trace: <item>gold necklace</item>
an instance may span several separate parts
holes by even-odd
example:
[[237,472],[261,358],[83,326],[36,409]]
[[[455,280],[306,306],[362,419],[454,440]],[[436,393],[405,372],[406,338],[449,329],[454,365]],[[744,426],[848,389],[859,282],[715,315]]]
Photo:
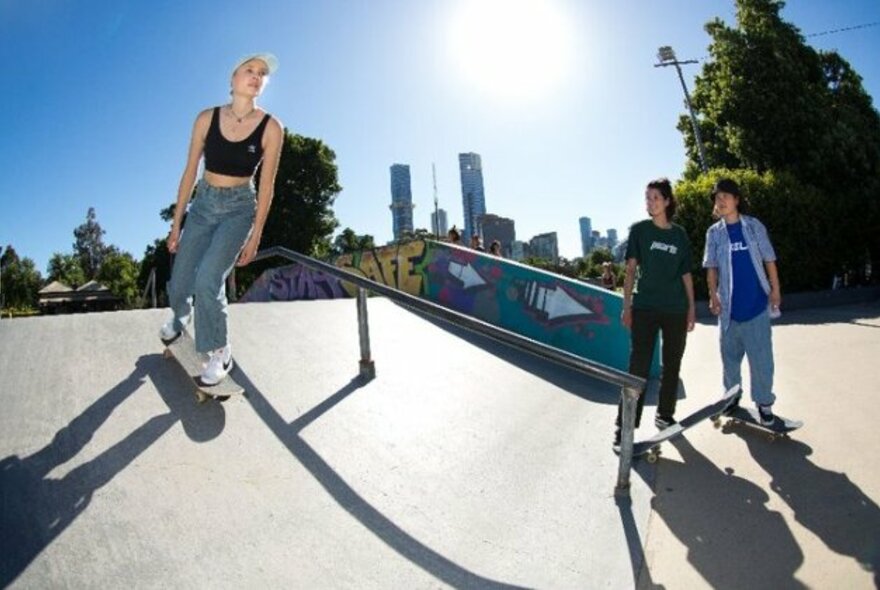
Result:
[[245,115],[239,116],[235,113],[233,107],[230,105],[228,105],[228,112],[232,117],[236,119],[237,123],[241,124],[243,120],[251,115],[257,108],[253,107]]

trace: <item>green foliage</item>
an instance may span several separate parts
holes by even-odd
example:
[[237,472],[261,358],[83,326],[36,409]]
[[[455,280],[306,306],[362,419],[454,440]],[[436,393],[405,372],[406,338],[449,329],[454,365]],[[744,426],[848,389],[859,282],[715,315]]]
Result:
[[358,235],[350,228],[345,228],[335,239],[333,243],[333,257],[367,250],[371,250],[375,248],[375,244],[373,236],[368,234],[362,235]]
[[[265,249],[275,246],[283,246],[301,253],[323,259],[329,258],[332,253],[331,237],[338,225],[332,208],[335,198],[343,188],[339,185],[334,152],[320,140],[291,133],[285,130],[279,167],[275,182],[274,198],[264,229],[260,248]],[[267,260],[251,264],[236,271],[237,288],[240,294],[266,269],[275,265],[278,261]]]
[[103,242],[103,236],[105,232],[97,221],[94,208],[90,207],[87,213],[86,221],[74,229],[75,241],[73,245],[74,253],[79,258],[81,266],[88,280],[94,279],[104,259],[111,250]]
[[141,261],[137,279],[137,288],[139,293],[144,293],[151,273],[155,268],[155,284],[158,306],[166,306],[168,301],[167,290],[167,285],[171,275],[171,255],[167,248],[167,238],[155,240],[152,245],[148,245]]
[[74,254],[64,254],[55,252],[49,262],[48,269],[48,275],[48,282],[57,281],[75,289],[87,282],[85,271],[83,269],[79,257]]
[[827,248],[826,237],[837,222],[822,212],[826,207],[822,194],[815,188],[800,182],[789,172],[776,173],[771,171],[760,173],[750,170],[715,169],[694,179],[680,181],[675,189],[678,206],[675,221],[685,228],[693,248],[693,272],[697,299],[706,299],[707,293],[702,260],[708,226],[718,220],[713,215],[712,185],[721,177],[733,178],[740,186],[748,204],[744,212],[757,218],[766,226],[777,256],[777,264],[783,288],[786,292],[828,288],[835,269],[834,258]]
[[108,288],[115,295],[121,298],[126,308],[131,308],[137,305],[139,296],[137,283],[139,270],[139,265],[132,255],[126,252],[119,252],[114,249],[105,256],[96,276],[97,281]]
[[38,302],[38,292],[42,283],[42,278],[33,261],[29,258],[20,258],[10,244],[0,257],[0,307],[25,311],[36,309]]
[[[819,52],[808,46],[797,28],[781,19],[780,12],[785,3],[774,0],[737,0],[737,27],[731,27],[717,19],[705,25],[712,40],[709,49],[711,56],[697,78],[692,97],[710,167],[754,171],[762,179],[754,188],[755,213],[771,228],[787,290],[828,287],[832,276],[846,266],[854,267],[864,263],[866,246],[873,261],[880,259],[880,139],[880,117],[855,70],[837,52]],[[699,159],[689,119],[683,114],[677,126],[683,135],[689,159],[684,176],[705,188],[706,178],[700,176]],[[689,226],[684,217],[679,219],[692,232],[702,233],[703,225]],[[704,212],[694,211],[704,224],[709,221]],[[795,247],[800,238],[808,241]],[[821,236],[821,245],[812,237]]]

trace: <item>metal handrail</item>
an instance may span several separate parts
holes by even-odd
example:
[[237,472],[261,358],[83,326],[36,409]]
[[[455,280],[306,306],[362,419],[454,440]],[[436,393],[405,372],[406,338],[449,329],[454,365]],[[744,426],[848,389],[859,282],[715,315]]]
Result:
[[[615,493],[619,495],[628,494],[633,445],[635,416],[637,400],[646,383],[644,379],[540,342],[473,317],[387,286],[339,267],[315,259],[281,246],[275,246],[259,252],[255,257],[255,261],[278,256],[298,263],[310,268],[336,277],[359,287],[358,300],[359,322],[365,323],[365,289],[385,296],[406,306],[529,353],[554,362],[584,374],[621,387],[622,422],[621,427],[621,444],[618,477]],[[372,363],[367,348],[367,356],[361,363]]]
[[275,256],[279,256],[333,276],[363,288],[380,294],[423,312],[492,338],[519,349],[556,362],[585,374],[622,387],[642,387],[646,383],[643,379],[622,371],[551,346],[454,310],[398,290],[325,262],[314,259],[284,247],[276,246],[259,252],[254,260],[261,260]]

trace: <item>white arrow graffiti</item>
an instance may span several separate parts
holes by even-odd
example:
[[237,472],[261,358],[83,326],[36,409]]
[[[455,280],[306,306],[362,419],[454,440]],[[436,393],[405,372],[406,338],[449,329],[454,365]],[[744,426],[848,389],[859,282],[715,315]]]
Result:
[[466,264],[466,265],[452,261],[449,261],[449,273],[463,283],[463,288],[468,289],[472,287],[481,286],[486,284],[486,282],[476,270],[472,267],[470,263]]
[[561,288],[541,286],[533,282],[526,287],[526,301],[529,306],[537,309],[547,314],[549,321],[565,316],[592,315],[594,312],[576,300]]

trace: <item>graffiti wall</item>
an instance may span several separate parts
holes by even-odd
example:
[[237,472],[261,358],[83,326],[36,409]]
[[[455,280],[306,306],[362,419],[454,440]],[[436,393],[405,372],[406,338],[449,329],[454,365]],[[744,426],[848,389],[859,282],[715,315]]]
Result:
[[[502,327],[533,339],[622,370],[627,370],[629,351],[629,334],[619,323],[623,297],[605,289],[463,247],[432,241],[414,241],[401,245],[391,246],[344,256],[335,261],[338,266],[370,279]],[[353,286],[319,273],[293,265],[266,272],[251,288],[241,301],[259,301],[351,297],[356,293]]]

